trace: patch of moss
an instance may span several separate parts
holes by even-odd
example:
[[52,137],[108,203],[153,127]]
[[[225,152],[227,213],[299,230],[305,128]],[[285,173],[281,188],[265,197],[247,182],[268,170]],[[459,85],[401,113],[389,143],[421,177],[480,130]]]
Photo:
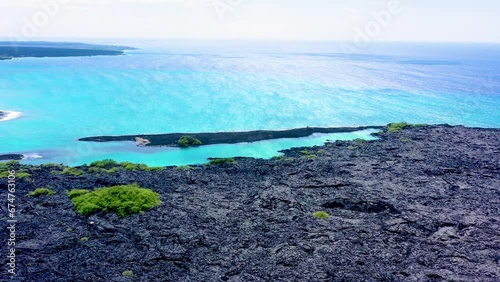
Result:
[[364,139],[362,138],[358,138],[354,140],[354,142],[359,143],[364,143],[368,142]]
[[122,163],[118,164],[126,170],[133,171],[138,169],[138,165],[130,162],[120,162]]
[[198,146],[202,145],[202,142],[198,139],[191,136],[183,136],[178,140],[177,144],[181,147],[185,148],[191,146]]
[[313,217],[317,219],[327,219],[329,217],[328,213],[327,213],[324,211],[318,211],[314,213],[313,212]]
[[115,173],[119,171],[119,168],[117,167],[115,167],[108,169],[96,167],[89,167],[88,172],[91,173],[107,174],[111,174]]
[[160,171],[164,169],[163,167],[150,167],[146,166],[145,168],[141,168],[141,170],[146,171]]
[[134,276],[134,272],[130,270],[125,270],[127,271],[123,271],[122,274],[123,277],[132,277]]
[[23,171],[19,171],[21,172],[18,172],[14,175],[16,175],[16,178],[21,179],[29,179],[31,178],[31,174]]
[[301,150],[300,153],[303,155],[308,155],[312,153],[310,152],[308,152],[310,151],[303,149],[305,150]]
[[163,167],[149,167],[148,165],[144,164],[137,164],[129,162],[120,162],[122,163],[118,164],[126,170],[131,171],[141,170],[142,171],[158,171],[163,170]]
[[188,170],[192,170],[194,169],[193,167],[188,165],[189,166],[178,166],[176,167],[178,171],[179,170],[184,171]]
[[71,232],[74,230],[72,228],[68,228],[67,227],[66,232]]
[[78,197],[89,193],[91,191],[84,189],[75,189],[66,193],[69,198],[72,199],[76,197]]
[[37,189],[28,193],[27,195],[33,197],[50,196],[55,195],[56,193],[56,192],[50,189],[46,188],[37,188]]
[[42,164],[41,167],[44,168],[51,168],[55,169],[60,168],[60,169],[64,168],[64,165],[60,164],[52,163],[48,163],[46,164]]
[[[18,171],[16,171],[15,174],[16,179],[24,179],[28,180],[31,178],[31,174],[26,172],[22,170]],[[0,178],[5,178],[9,177],[10,173],[10,171],[13,169],[9,169],[0,173]]]
[[151,190],[139,187],[136,183],[131,185],[124,185],[105,188],[98,188],[90,192],[71,198],[72,201],[78,213],[88,216],[98,211],[106,212],[114,212],[123,218],[128,215],[145,211],[157,205],[161,204],[160,195]]
[[118,166],[118,163],[115,161],[111,159],[103,159],[105,160],[95,161],[93,162],[88,166],[92,167],[103,168],[108,169],[112,167]]
[[4,162],[0,162],[0,171],[7,170],[11,170],[15,168],[16,167],[20,166],[20,165],[19,161],[18,161],[10,160],[12,161]]
[[210,159],[209,162],[210,165],[214,165],[229,164],[235,164],[237,163],[235,159],[233,158],[213,158],[215,159]]
[[389,133],[395,133],[401,131],[401,130],[410,126],[408,123],[404,122],[400,122],[398,123],[392,123],[387,126],[387,129]]
[[301,150],[300,152],[303,156],[305,158],[311,159],[315,159],[317,156],[313,153],[307,150]]
[[82,242],[88,242],[89,238],[88,240],[88,237],[83,237],[79,240]]
[[411,124],[410,126],[414,128],[419,127],[425,127],[429,125],[427,124]]
[[100,173],[101,169],[97,167],[89,167],[88,172],[91,173]]
[[275,156],[270,159],[278,161],[280,160],[284,160],[285,159],[285,155],[278,155],[280,156]]
[[68,167],[63,170],[61,174],[65,175],[80,176],[84,175],[85,173],[85,172],[81,170],[74,167]]

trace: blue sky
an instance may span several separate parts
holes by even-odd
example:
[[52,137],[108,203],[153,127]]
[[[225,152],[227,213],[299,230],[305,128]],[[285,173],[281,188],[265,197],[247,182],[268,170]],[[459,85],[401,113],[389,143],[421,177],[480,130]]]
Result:
[[[353,40],[365,36],[375,41],[489,42],[500,42],[500,1],[493,0],[307,0],[107,0],[1,0],[0,5],[0,37],[23,39],[72,38],[90,38],[207,39],[340,40]],[[397,13],[393,13],[388,7],[399,3]],[[377,19],[376,14],[383,15]]]

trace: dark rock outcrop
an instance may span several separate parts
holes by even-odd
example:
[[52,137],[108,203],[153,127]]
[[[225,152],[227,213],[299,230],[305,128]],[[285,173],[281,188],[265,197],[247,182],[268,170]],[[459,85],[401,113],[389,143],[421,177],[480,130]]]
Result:
[[0,155],[0,161],[11,160],[22,160],[23,156],[24,155],[18,154],[3,154],[5,155]]
[[[68,177],[50,173],[50,168],[26,168],[32,174],[31,181],[19,180],[17,191],[17,277],[24,281],[496,281],[500,280],[498,251],[500,247],[499,221],[500,191],[500,130],[437,126],[404,129],[396,134],[381,133],[379,141],[361,142],[341,141],[307,149],[316,157],[304,156],[299,149],[287,150],[284,158],[269,160],[238,158],[236,164],[197,166],[190,170],[170,168],[155,172],[140,171],[98,175],[88,172],[82,177]],[[121,218],[113,214],[94,214],[89,219],[76,214],[65,192],[69,189],[134,183],[161,193],[163,204],[144,213]],[[24,196],[36,187],[50,187],[58,193],[51,197],[34,198]],[[315,219],[311,214],[322,209],[330,215],[327,219]],[[128,278],[121,276],[124,270],[132,270],[135,276]],[[2,220],[0,225],[5,243],[6,221]],[[2,180],[0,189],[6,191],[6,183]],[[8,280],[4,271],[0,279]]]
[[[295,138],[306,137],[316,133],[345,133],[359,131],[369,129],[381,129],[384,127],[378,126],[364,126],[360,127],[314,127],[298,128],[286,130],[263,130],[240,132],[225,132],[203,133],[175,133],[163,134],[141,135],[104,136],[90,137],[79,138],[79,141],[104,142],[129,141],[136,141],[141,146],[166,146],[179,147],[178,142],[180,138],[187,136],[195,138],[201,141],[202,145],[225,144],[232,144],[246,142],[253,142],[265,140],[285,138]],[[148,141],[145,143],[141,142],[137,139]]]

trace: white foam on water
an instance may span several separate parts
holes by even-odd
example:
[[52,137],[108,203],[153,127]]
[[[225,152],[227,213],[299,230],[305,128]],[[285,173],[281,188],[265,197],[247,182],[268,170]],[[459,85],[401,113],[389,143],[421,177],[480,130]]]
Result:
[[0,111],[1,112],[5,114],[1,119],[0,117],[0,122],[16,119],[22,116],[23,115],[22,112],[11,111],[1,110]]
[[23,154],[23,156],[22,160],[32,160],[39,159],[43,158],[43,156],[37,153],[31,153],[29,154]]

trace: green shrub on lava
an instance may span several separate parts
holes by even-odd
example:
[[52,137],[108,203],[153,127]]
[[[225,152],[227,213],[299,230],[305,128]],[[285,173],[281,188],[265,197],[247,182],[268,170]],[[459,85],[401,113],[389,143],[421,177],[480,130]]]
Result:
[[184,136],[180,138],[177,143],[180,147],[186,148],[190,146],[198,146],[202,145],[202,142],[198,139],[191,136]]
[[[88,216],[96,212],[101,211],[105,213],[110,212],[114,212],[120,216],[124,217],[131,214],[140,213],[160,204],[161,204],[160,195],[152,190],[139,187],[136,183],[131,185],[123,185],[104,188],[98,188],[87,193],[81,192],[75,192],[71,191],[67,194],[74,196],[71,200],[75,207],[77,212],[83,215]],[[75,195],[79,193],[84,193],[77,196]]]
[[28,196],[33,197],[50,196],[52,196],[56,194],[57,193],[52,190],[47,188],[37,188],[37,189],[28,193]]

